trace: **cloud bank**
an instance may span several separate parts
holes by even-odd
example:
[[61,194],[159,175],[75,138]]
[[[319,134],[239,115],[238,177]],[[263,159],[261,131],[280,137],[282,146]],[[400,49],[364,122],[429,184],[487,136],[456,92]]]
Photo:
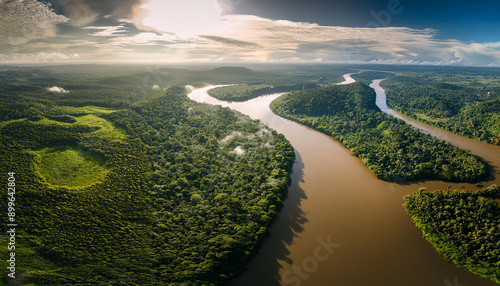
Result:
[[57,62],[72,61],[76,61],[81,57],[77,54],[64,54],[56,52],[48,52],[50,53],[43,52],[38,53],[32,53],[28,54],[20,53],[4,54],[0,54],[0,63],[46,63]]
[[[274,20],[256,16],[229,14],[236,0],[184,0],[180,2],[169,2],[162,0],[116,0],[108,1],[86,0],[58,0],[52,7],[35,1],[21,0],[3,1],[0,10],[1,22],[0,36],[18,44],[1,44],[0,62],[39,62],[84,61],[176,63],[193,62],[301,62],[410,64],[484,66],[500,66],[500,42],[486,43],[467,43],[452,39],[437,38],[438,31],[431,29],[416,29],[405,27],[391,27],[369,28],[330,26],[322,26],[315,23]],[[57,27],[63,24],[67,25],[62,32]],[[15,49],[6,49],[9,45]]]
[[111,16],[119,18],[132,18],[137,12],[141,5],[147,2],[147,0],[56,0],[52,2],[52,6],[55,7],[55,10],[71,19],[71,24],[78,26],[83,26],[91,24],[104,17]]
[[31,40],[36,39],[56,36],[57,32],[57,24],[67,22],[68,18],[57,14],[48,6],[42,3],[36,1],[22,0],[0,0],[0,41],[12,45],[17,45],[26,43]]

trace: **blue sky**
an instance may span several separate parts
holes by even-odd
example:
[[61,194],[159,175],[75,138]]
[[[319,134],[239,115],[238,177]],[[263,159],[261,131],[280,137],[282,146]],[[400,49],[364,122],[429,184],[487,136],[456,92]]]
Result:
[[500,66],[500,0],[473,1],[407,0],[362,1],[234,0],[54,0],[0,0],[0,63],[107,62],[185,63],[200,62],[278,62],[371,63],[444,65],[483,66]]

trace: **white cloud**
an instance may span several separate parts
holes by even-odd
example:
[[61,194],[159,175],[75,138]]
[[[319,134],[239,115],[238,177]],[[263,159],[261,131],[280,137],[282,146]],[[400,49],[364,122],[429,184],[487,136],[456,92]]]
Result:
[[129,31],[122,26],[124,25],[121,25],[117,26],[89,26],[82,29],[91,30],[97,30],[97,32],[89,33],[90,36],[105,37],[119,36],[123,34],[128,32]]
[[225,137],[219,141],[219,144],[226,144],[230,142],[233,138],[239,138],[244,137],[243,133],[236,131],[233,132]]
[[235,149],[230,152],[231,153],[233,153],[239,156],[243,155],[246,152],[240,147],[242,146],[237,146]]
[[55,86],[52,87],[48,88],[48,91],[56,93],[68,93],[70,92],[61,87]]
[[16,0],[12,1],[4,1],[0,2],[0,20],[1,24],[0,33],[0,41],[13,45],[22,44],[34,39],[52,37],[56,35],[57,29],[57,24],[67,22],[68,18],[55,13],[46,5],[37,1],[21,0]]
[[[234,53],[236,59],[248,59],[254,61],[281,62],[312,62],[316,61],[331,62],[352,62],[365,63],[372,62],[426,64],[493,65],[500,66],[500,43],[468,44],[455,40],[443,40],[435,38],[436,31],[432,29],[414,29],[402,27],[370,28],[362,28],[327,26],[321,26],[317,24],[286,21],[276,21],[255,16],[229,15],[224,18],[234,25],[223,35],[218,35],[232,40],[258,44],[259,48],[250,47],[236,49],[229,46],[224,48]],[[212,43],[213,49],[221,49],[221,43]],[[445,54],[449,55],[447,60],[443,58]],[[204,49],[210,48],[208,44]]]
[[176,44],[181,44],[185,42],[185,41],[175,36],[169,34],[165,34],[149,32],[143,32],[133,35],[129,35],[121,37],[117,37],[110,40],[109,44],[113,46],[140,46],[163,45],[167,43]]
[[17,53],[11,54],[0,54],[0,63],[24,63],[57,62],[77,60],[81,57],[77,54],[73,54],[69,55],[56,52],[46,53],[45,51],[40,53],[24,54]]

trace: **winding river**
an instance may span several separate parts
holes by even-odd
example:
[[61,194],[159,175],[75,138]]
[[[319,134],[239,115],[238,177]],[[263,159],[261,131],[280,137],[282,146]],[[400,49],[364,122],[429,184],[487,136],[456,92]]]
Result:
[[[267,95],[241,103],[223,102],[209,96],[206,92],[214,86],[193,90],[189,95],[192,100],[229,107],[262,121],[277,131],[284,134],[295,148],[296,162],[293,167],[292,182],[283,207],[273,222],[266,237],[254,258],[246,266],[246,270],[227,285],[272,286],[277,285],[390,286],[466,286],[498,285],[456,267],[440,258],[430,244],[422,238],[422,234],[413,224],[402,207],[404,196],[422,187],[430,189],[458,188],[465,187],[472,190],[476,186],[472,184],[454,184],[438,181],[431,181],[400,184],[381,181],[343,146],[326,135],[275,115],[269,109],[270,102],[282,94]],[[455,135],[409,119],[391,110],[397,116],[428,133],[472,152],[486,160],[493,168],[493,175],[482,185],[500,184],[500,148]],[[377,103],[385,103],[385,92],[379,85],[380,81],[374,81],[371,86],[377,92]],[[354,82],[349,75],[345,75],[346,83]]]

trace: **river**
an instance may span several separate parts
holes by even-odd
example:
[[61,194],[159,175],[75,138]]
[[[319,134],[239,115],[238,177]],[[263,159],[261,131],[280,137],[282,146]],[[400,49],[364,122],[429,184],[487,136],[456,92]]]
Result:
[[[498,285],[456,267],[440,258],[430,244],[422,238],[422,233],[414,225],[402,207],[404,196],[423,187],[430,189],[462,188],[474,189],[474,184],[454,184],[438,181],[430,181],[404,184],[390,183],[380,180],[356,157],[340,144],[328,136],[273,114],[269,107],[270,102],[282,94],[267,95],[244,102],[223,102],[208,96],[207,91],[215,86],[211,86],[193,91],[189,96],[193,100],[230,107],[261,121],[277,131],[284,134],[295,148],[296,162],[293,167],[292,182],[283,207],[274,220],[265,239],[254,258],[246,265],[246,270],[227,285],[271,286],[278,285],[389,286],[475,286]],[[468,139],[422,124],[422,128],[433,135],[447,140],[480,156],[494,166],[493,174],[483,185],[500,184],[500,148]],[[379,85],[377,96],[385,95]]]
[[356,81],[350,76],[355,73],[348,73],[350,74],[346,74],[342,77],[344,77],[344,81],[337,84],[339,85],[343,85],[353,83]]

